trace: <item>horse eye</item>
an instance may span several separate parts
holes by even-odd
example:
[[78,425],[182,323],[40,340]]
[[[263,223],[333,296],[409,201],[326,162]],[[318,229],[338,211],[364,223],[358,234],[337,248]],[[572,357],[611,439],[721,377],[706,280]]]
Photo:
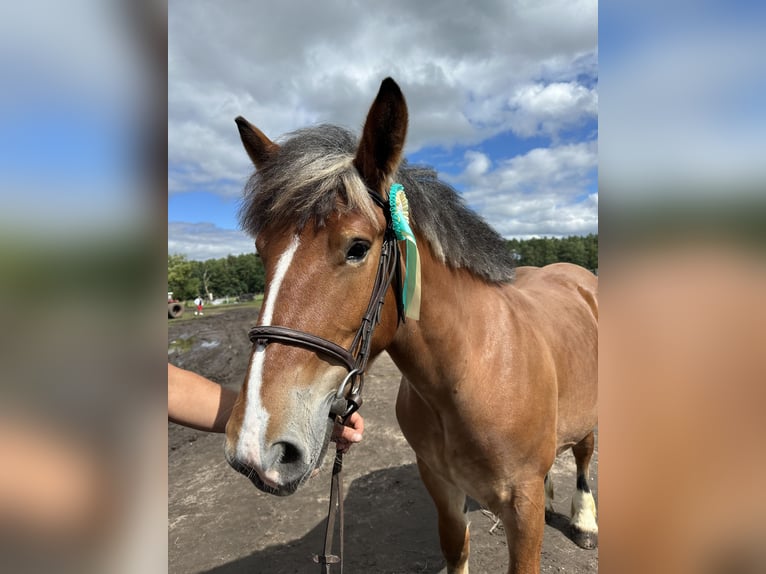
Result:
[[348,250],[346,254],[346,260],[352,262],[361,262],[366,256],[370,248],[369,242],[361,241],[355,241]]

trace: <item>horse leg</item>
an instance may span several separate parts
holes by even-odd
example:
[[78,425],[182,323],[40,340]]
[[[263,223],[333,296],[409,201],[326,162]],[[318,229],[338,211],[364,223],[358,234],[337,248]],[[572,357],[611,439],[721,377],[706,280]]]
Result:
[[418,458],[418,466],[421,478],[435,504],[438,515],[438,525],[441,549],[447,564],[447,574],[468,574],[468,560],[470,549],[470,535],[465,513],[466,509],[466,496],[464,492],[454,485],[446,481],[434,473]]
[[513,486],[509,503],[504,504],[501,516],[506,533],[509,553],[508,574],[539,574],[540,568],[541,554],[545,523],[544,519],[545,509],[545,490],[544,479],[541,477]]
[[554,493],[553,482],[550,476],[550,472],[546,473],[544,481],[545,495],[545,519],[546,523],[550,523],[552,519],[555,512],[553,507]]
[[570,527],[573,540],[578,546],[588,549],[595,548],[598,543],[598,528],[596,520],[596,509],[595,502],[588,483],[589,466],[594,449],[594,433],[591,432],[572,448],[576,463],[577,472],[576,489],[572,502]]

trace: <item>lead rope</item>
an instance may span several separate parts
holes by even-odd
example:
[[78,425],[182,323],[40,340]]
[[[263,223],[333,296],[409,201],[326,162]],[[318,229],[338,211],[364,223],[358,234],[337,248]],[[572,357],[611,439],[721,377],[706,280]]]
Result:
[[[341,476],[343,461],[343,455],[340,451],[336,451],[332,472],[330,501],[326,525],[323,556],[313,555],[314,562],[320,564],[321,572],[325,574],[330,574],[331,564],[339,564],[340,574],[343,573],[344,524],[342,481]],[[335,520],[337,514],[339,518],[339,555],[332,554]],[[334,421],[343,425],[344,419],[339,414]]]

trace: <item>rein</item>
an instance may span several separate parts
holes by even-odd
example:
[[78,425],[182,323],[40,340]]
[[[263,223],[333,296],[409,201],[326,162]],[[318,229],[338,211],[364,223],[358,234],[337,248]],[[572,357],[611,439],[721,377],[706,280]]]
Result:
[[[373,333],[381,318],[381,311],[389,288],[393,282],[399,322],[404,322],[404,307],[402,299],[401,256],[393,226],[390,206],[378,194],[369,191],[370,198],[383,210],[386,220],[386,227],[375,281],[367,309],[350,347],[346,349],[337,344],[322,337],[283,326],[256,326],[249,331],[249,339],[255,344],[266,346],[272,342],[306,348],[342,364],[349,371],[336,391],[336,400],[346,399],[346,407],[343,413],[335,415],[335,422],[343,425],[348,418],[361,407],[365,372],[369,360]],[[342,574],[343,538],[343,505],[341,480],[342,462],[342,453],[336,451],[332,474],[330,505],[326,525],[324,554],[314,556],[314,562],[319,563],[323,572],[329,574],[331,564],[339,564]],[[336,515],[339,515],[339,555],[331,555]]]

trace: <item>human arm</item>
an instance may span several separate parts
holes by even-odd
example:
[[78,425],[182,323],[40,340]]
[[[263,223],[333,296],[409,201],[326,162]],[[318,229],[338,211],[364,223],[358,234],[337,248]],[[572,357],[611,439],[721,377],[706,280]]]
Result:
[[[222,386],[192,372],[168,364],[168,418],[175,423],[200,430],[211,432],[225,432],[225,428],[238,394],[237,392]],[[353,413],[343,426],[336,424],[332,438],[341,452],[347,452],[353,443],[361,442],[364,429],[364,420],[359,413]]]
[[203,431],[223,433],[233,407],[238,395],[236,391],[222,386],[192,372],[168,364],[168,418],[173,422]]

